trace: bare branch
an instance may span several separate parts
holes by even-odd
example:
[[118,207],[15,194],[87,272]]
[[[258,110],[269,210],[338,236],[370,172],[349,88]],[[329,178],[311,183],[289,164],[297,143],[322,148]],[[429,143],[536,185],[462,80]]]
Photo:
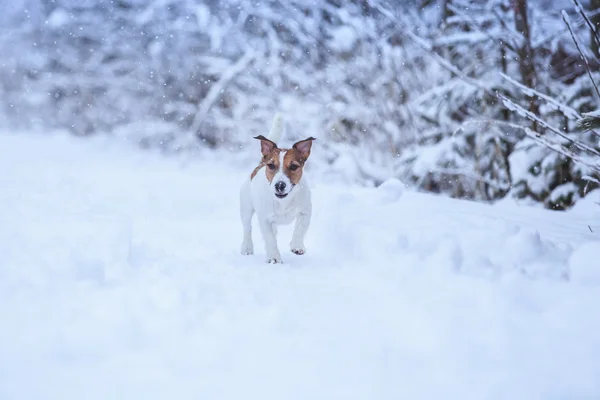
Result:
[[550,125],[533,113],[525,109],[511,100],[505,96],[497,92],[498,99],[499,97],[503,102],[506,107],[512,110],[517,111],[520,115],[524,116],[528,119],[537,123],[541,126],[551,131],[567,141],[582,151],[586,151],[596,156],[600,157],[600,152],[593,148],[585,144],[575,140],[566,135],[557,128]]
[[500,73],[501,78],[502,78],[515,86],[527,96],[536,96],[544,100],[554,106],[558,110],[570,119],[576,120],[582,116],[574,109],[569,106],[562,103],[549,96],[542,93],[532,88],[530,88],[518,82],[507,75],[503,73]]
[[593,164],[585,160],[562,145],[548,139],[539,133],[534,131],[527,127],[505,121],[489,119],[487,120],[471,120],[464,123],[466,125],[480,123],[491,123],[506,126],[524,131],[526,135],[539,144],[553,151],[573,160],[575,162],[590,168],[596,173],[600,173],[600,163]]
[[571,120],[577,120],[577,127],[580,129],[585,129],[591,131],[594,135],[600,136],[600,134],[594,130],[600,128],[600,117],[596,124],[589,124],[590,120],[585,118],[577,111],[571,107],[560,102],[550,96],[544,94],[534,89],[526,87],[526,86],[516,81],[504,73],[500,73],[501,77],[514,85],[525,94],[530,96],[534,95],[544,100],[553,106],[564,115]]
[[569,17],[567,13],[563,9],[562,13],[562,17],[568,28],[571,34],[573,40],[575,44],[580,55],[584,61],[585,66],[589,77],[594,87],[599,98],[600,98],[600,91],[597,86],[593,79],[592,73],[591,72],[589,63],[580,46],[579,41],[576,35],[571,26],[571,22]]
[[596,29],[594,25],[590,20],[585,13],[578,0],[572,0],[574,4],[576,9],[583,18],[588,27],[591,31],[595,40],[599,47],[600,47],[600,38]]

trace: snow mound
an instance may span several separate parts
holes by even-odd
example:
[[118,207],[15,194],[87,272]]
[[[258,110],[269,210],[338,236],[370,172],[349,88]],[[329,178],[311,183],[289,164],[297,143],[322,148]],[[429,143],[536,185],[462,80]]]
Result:
[[381,198],[385,202],[394,202],[398,200],[402,195],[406,189],[406,185],[398,179],[394,178],[391,178],[382,183],[378,188]]

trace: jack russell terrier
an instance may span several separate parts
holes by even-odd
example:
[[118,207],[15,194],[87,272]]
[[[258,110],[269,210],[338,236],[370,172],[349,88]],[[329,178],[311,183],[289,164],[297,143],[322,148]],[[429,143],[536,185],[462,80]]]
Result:
[[277,244],[277,225],[288,224],[296,220],[295,226],[290,245],[292,252],[298,255],[305,254],[304,239],[310,224],[312,210],[311,193],[306,180],[303,176],[303,168],[311,152],[312,141],[317,139],[310,137],[294,144],[291,149],[279,149],[276,143],[281,137],[284,125],[282,116],[278,113],[274,117],[268,139],[262,135],[254,137],[261,142],[262,160],[242,186],[240,194],[240,212],[243,229],[243,239],[241,250],[242,255],[250,255],[254,252],[252,237],[252,216],[256,212],[261,233],[265,243],[267,262],[272,263],[283,263]]

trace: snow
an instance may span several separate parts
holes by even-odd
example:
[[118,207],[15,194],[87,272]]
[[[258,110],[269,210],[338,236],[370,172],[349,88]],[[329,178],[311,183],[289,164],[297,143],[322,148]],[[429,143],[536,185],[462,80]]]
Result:
[[589,117],[600,117],[600,110],[596,110],[591,112],[585,113],[583,113],[584,116]]
[[67,25],[70,17],[67,11],[61,8],[57,8],[52,12],[48,18],[47,23],[53,28],[59,28]]
[[463,43],[471,44],[475,44],[481,42],[485,40],[489,40],[489,36],[482,32],[468,32],[464,33],[456,33],[443,37],[439,38],[435,40],[435,46],[451,45],[455,45]]
[[600,268],[598,268],[598,263],[593,261],[596,259],[598,250],[597,243],[586,243],[581,246],[571,255],[570,262],[570,267],[572,272],[573,280],[582,284],[588,284],[595,285],[600,284]]
[[439,169],[436,167],[440,160],[446,160],[447,156],[455,142],[453,138],[433,144],[429,146],[420,148],[419,150],[412,168],[413,173],[419,176],[425,176],[433,170]]
[[[109,398],[180,399],[265,399],[596,398],[600,396],[600,315],[593,306],[600,303],[600,266],[595,258],[600,240],[600,215],[583,208],[561,213],[519,206],[507,201],[493,206],[416,193],[394,179],[372,189],[325,182],[314,176],[314,220],[307,236],[307,254],[300,257],[284,251],[284,265],[265,264],[260,235],[255,231],[257,255],[245,257],[238,254],[241,236],[237,205],[239,185],[253,166],[243,166],[232,154],[203,152],[192,158],[172,158],[135,151],[113,140],[79,139],[64,136],[0,134],[0,253],[0,399],[105,399]],[[279,244],[285,251],[292,227],[280,231]]]
[[358,36],[355,30],[350,26],[342,25],[331,30],[331,34],[332,38],[330,42],[331,47],[336,51],[345,52],[350,52],[354,47],[358,39]]
[[382,183],[378,188],[382,201],[386,202],[396,202],[401,197],[405,190],[407,185],[395,178],[391,178]]
[[565,198],[571,195],[577,196],[578,190],[577,185],[572,182],[569,182],[564,184],[557,186],[552,192],[549,197],[551,201],[558,202],[561,198]]

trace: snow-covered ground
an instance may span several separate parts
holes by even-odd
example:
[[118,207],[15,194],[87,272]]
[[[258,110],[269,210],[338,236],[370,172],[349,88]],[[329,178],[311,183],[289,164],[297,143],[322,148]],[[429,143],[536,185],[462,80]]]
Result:
[[568,214],[515,206],[509,202],[489,206],[410,192],[394,180],[377,189],[362,189],[314,179],[314,219],[307,238],[307,254],[299,257],[287,251],[291,226],[279,233],[284,265],[266,265],[259,231],[255,229],[256,256],[239,256],[238,187],[251,168],[222,154],[202,154],[195,159],[168,158],[100,140],[77,140],[64,136],[0,135],[0,380],[0,399],[279,399],[600,399],[600,208],[590,199]]

